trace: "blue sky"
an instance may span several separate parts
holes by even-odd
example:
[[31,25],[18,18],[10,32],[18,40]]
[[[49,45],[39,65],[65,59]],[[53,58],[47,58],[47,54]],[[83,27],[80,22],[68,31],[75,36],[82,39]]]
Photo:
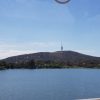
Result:
[[100,45],[99,47],[100,41],[100,0],[72,0],[67,4],[62,5],[57,3],[53,0],[0,0],[0,59],[3,58],[10,56],[22,54],[29,53],[44,51],[58,51],[60,50],[61,42],[62,41],[64,48],[64,50],[72,50],[76,51],[90,55],[96,56],[100,56]]

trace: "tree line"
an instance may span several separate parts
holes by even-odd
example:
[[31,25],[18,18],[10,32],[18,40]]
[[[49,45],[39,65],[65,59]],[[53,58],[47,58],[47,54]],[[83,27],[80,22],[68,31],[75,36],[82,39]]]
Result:
[[45,61],[37,60],[39,61],[31,60],[29,61],[17,62],[11,63],[4,61],[0,61],[0,69],[19,69],[24,68],[29,69],[33,69],[48,68],[77,68],[81,67],[84,68],[82,67],[89,68],[100,68],[100,63],[94,60],[92,61],[86,60],[88,61],[82,62],[72,62],[68,61],[64,62],[56,61]]

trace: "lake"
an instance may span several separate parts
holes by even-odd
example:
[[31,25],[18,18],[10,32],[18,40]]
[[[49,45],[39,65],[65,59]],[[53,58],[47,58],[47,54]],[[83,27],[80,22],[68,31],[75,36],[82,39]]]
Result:
[[39,69],[35,70],[21,69],[15,69],[13,70],[6,70],[0,71],[0,100],[71,100],[89,98],[99,98],[100,96],[100,70],[98,69]]

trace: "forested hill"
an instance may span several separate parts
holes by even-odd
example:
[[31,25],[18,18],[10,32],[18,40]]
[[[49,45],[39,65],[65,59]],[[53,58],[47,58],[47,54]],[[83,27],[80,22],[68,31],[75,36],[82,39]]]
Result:
[[96,57],[87,55],[72,51],[58,51],[56,52],[42,52],[30,54],[21,55],[17,56],[10,57],[2,60],[4,62],[8,64],[12,64],[12,66],[28,66],[28,64],[30,64],[29,66],[31,65],[32,67],[32,63],[34,66],[50,67],[51,66],[56,67],[54,66],[59,67],[63,67],[63,66],[65,67],[72,66],[70,67],[75,66],[90,67],[99,67],[100,65],[100,57]]
[[36,60],[41,61],[54,61],[65,62],[69,62],[67,61],[75,63],[78,62],[86,61],[90,60],[88,61],[93,60],[97,60],[98,61],[99,60],[100,62],[100,57],[96,57],[87,55],[72,51],[59,51],[55,52],[42,52],[30,54],[28,54],[16,56],[11,57],[4,59],[5,61],[13,63],[11,62],[15,63],[13,62],[23,62],[24,60],[24,62],[32,60],[35,60],[38,61]]

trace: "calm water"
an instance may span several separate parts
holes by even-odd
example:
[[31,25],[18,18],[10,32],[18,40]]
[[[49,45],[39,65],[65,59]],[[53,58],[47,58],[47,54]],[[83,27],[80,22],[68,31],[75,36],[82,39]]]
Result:
[[98,69],[50,69],[32,70],[25,70],[21,69],[23,70],[10,70],[0,71],[0,100],[73,100],[81,98],[96,98],[100,97],[100,70]]

